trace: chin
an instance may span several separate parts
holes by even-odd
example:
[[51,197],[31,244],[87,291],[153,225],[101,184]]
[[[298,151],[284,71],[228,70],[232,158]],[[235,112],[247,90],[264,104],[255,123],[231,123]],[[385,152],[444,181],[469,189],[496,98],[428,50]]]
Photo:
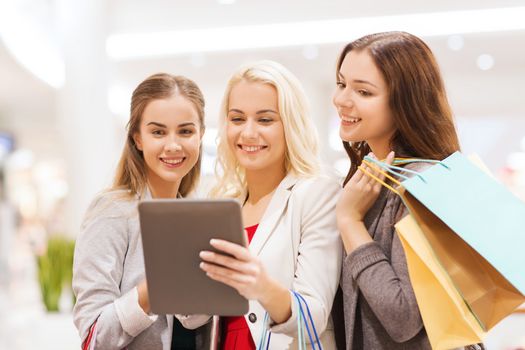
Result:
[[260,164],[259,162],[255,163],[249,162],[239,162],[240,166],[244,168],[245,170],[249,171],[253,171],[265,169],[268,165],[266,164]]
[[164,181],[168,181],[173,182],[180,181],[183,177],[189,173],[189,169],[177,169],[177,171],[175,172],[167,172],[165,171],[160,174],[160,176]]
[[361,138],[356,137],[353,135],[349,135],[345,133],[341,132],[340,131],[339,137],[340,135],[341,140],[347,142],[360,142],[364,140]]

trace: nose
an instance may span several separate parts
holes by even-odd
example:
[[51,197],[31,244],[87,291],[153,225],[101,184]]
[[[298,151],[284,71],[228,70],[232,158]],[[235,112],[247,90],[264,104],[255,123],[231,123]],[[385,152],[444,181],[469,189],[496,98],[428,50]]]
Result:
[[253,120],[250,117],[243,126],[241,133],[241,136],[246,139],[253,139],[257,137],[257,123]]
[[165,146],[165,150],[168,152],[177,152],[182,150],[182,147],[177,137],[178,136],[172,136],[167,138]]
[[334,94],[333,97],[333,103],[336,108],[339,109],[344,108],[342,109],[347,109],[353,107],[353,100],[351,95],[347,90],[349,89],[337,89]]

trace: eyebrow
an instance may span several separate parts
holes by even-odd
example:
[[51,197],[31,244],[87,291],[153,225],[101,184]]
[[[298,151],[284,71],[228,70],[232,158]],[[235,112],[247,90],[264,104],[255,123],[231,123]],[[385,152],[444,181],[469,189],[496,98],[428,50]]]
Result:
[[[367,84],[372,86],[376,88],[378,88],[378,86],[366,80],[358,79],[353,79],[352,81],[355,83]],[[343,76],[340,72],[336,75],[338,75],[338,78],[344,80],[344,78]]]
[[179,127],[194,126],[195,126],[197,125],[193,122],[184,122],[186,123],[182,123],[177,126]]
[[[269,113],[278,114],[277,112],[271,109],[264,109],[256,112],[256,114],[260,114]],[[244,112],[240,110],[236,109],[230,109],[229,112],[234,112],[242,114],[244,114]]]
[[[167,126],[163,124],[156,122],[150,122],[145,126],[153,125],[158,127],[167,128]],[[195,126],[195,123],[193,122],[186,122],[178,125],[178,127],[193,126],[191,125]]]
[[155,122],[148,122],[150,123],[146,124],[146,126],[153,125],[160,127],[167,128],[167,126],[163,124]]

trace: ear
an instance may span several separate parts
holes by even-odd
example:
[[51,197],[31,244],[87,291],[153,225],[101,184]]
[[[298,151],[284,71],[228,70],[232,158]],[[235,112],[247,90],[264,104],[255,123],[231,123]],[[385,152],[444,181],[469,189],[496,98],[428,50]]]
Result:
[[141,138],[140,133],[136,133],[133,135],[133,139],[135,143],[136,147],[139,151],[143,151],[142,142]]
[[200,130],[200,140],[202,141],[205,131],[205,127],[201,127]]

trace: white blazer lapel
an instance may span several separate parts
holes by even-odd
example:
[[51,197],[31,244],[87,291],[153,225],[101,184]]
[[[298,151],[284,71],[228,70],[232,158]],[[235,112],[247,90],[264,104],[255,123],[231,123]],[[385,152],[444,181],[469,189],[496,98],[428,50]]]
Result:
[[258,255],[267,241],[273,233],[273,231],[278,221],[285,211],[291,191],[291,187],[297,182],[297,178],[291,175],[287,175],[281,182],[275,191],[269,204],[261,220],[254,236],[250,244],[249,249],[252,254]]

